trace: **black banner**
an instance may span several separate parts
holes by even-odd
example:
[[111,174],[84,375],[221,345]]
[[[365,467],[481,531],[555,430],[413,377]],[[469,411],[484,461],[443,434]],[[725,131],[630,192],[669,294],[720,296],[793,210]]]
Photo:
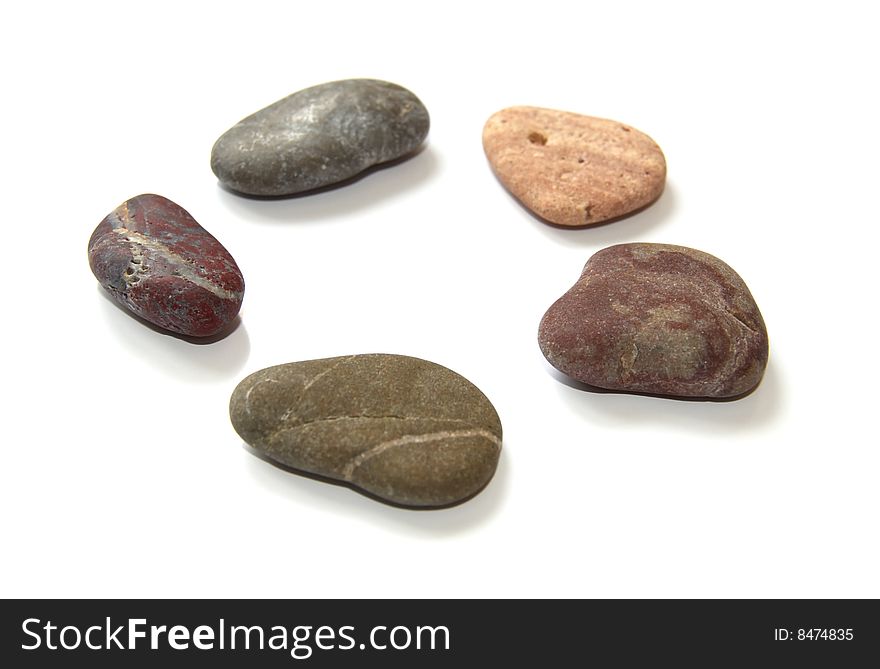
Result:
[[494,665],[576,666],[598,660],[620,667],[641,663],[703,667],[740,661],[745,666],[869,666],[880,659],[880,605],[875,601],[747,601],[578,601],[514,600],[510,601],[220,600],[174,601],[162,600],[9,600],[2,602],[2,661],[4,667],[125,666],[192,667],[239,659],[249,667],[338,667],[342,666],[431,667],[490,660]]

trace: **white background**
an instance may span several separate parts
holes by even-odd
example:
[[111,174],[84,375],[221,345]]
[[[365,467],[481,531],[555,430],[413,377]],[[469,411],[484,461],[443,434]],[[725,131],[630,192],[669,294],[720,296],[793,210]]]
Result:
[[[4,596],[229,596],[878,597],[880,466],[876,436],[878,185],[877,23],[862,3],[569,3],[545,1],[435,5],[410,2],[21,3],[7,7],[2,24],[3,341],[0,594]],[[420,513],[384,506],[349,490],[290,475],[249,455],[228,421],[227,398],[244,375],[272,364],[368,351],[410,354],[444,364],[472,380],[494,402],[504,425],[504,450],[496,478],[478,497],[454,509]],[[709,403],[583,392],[563,384],[537,348],[536,329],[544,310],[576,280],[588,256],[607,245],[632,241],[682,243],[717,255],[743,275],[764,314],[772,342],[763,385],[741,402]],[[423,100],[433,119],[427,147],[418,157],[330,193],[278,201],[252,201],[221,191],[209,167],[210,147],[219,135],[244,116],[302,87],[348,77],[379,77],[408,87]],[[530,216],[498,185],[481,150],[481,126],[492,112],[521,103],[616,119],[649,133],[666,152],[669,179],[662,199],[641,214],[606,226],[580,230],[553,229]],[[87,266],[86,243],[97,222],[125,199],[144,192],[161,193],[185,207],[235,255],[247,282],[239,329],[217,344],[198,345],[154,332],[106,299]]]

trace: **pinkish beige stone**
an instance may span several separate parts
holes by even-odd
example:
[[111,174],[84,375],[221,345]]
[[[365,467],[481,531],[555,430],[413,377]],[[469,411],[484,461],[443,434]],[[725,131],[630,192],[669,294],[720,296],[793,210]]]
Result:
[[657,144],[644,133],[619,122],[567,112],[520,105],[501,110],[489,118],[483,129],[483,147],[497,178],[524,206],[549,223],[569,227],[580,227],[619,218],[647,206],[660,196],[665,185],[666,167],[664,155]]

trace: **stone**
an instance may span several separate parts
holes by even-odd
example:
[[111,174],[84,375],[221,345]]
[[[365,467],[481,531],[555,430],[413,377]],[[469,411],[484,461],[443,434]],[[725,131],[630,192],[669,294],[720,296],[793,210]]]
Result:
[[483,146],[490,164],[499,180],[524,206],[546,222],[560,226],[581,227],[615,219],[642,209],[657,199],[664,189],[666,174],[665,158],[657,144],[644,133],[619,122],[567,112],[527,106],[505,108],[491,116],[483,128]]
[[299,91],[245,118],[222,135],[212,149],[211,168],[222,184],[233,191],[255,196],[286,196],[309,191],[349,180],[370,167],[398,159],[413,153],[422,144],[429,130],[429,115],[421,101],[407,89],[392,83],[369,79],[351,79],[323,84]]
[[242,274],[230,253],[182,207],[161,195],[143,194],[127,200],[104,218],[94,231],[88,245],[89,264],[95,277],[117,302],[136,315],[159,327],[182,335],[205,337],[220,334],[237,315],[242,304],[244,285]]
[[496,410],[482,392],[460,375],[438,364],[404,355],[366,354],[290,363],[267,368],[246,377],[233,392],[229,406],[232,425],[245,442],[270,461],[306,473],[335,480],[392,503],[410,507],[439,507],[464,501],[479,492],[493,476],[501,451],[502,429]]
[[686,247],[663,244],[631,243],[608,247],[591,256],[574,286],[551,306],[539,325],[539,344],[544,355],[555,368],[578,381],[604,389],[695,398],[733,398],[749,392],[760,382],[768,360],[768,337],[763,318],[746,284],[732,268],[712,255]]

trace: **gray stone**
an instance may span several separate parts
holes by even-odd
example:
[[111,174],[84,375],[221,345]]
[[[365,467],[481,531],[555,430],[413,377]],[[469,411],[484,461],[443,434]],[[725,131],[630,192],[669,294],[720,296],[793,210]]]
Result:
[[249,195],[266,196],[292,195],[339,183],[355,176],[370,167],[398,159],[414,152],[424,141],[429,129],[429,116],[425,107],[413,93],[395,84],[372,79],[352,79],[323,84],[299,91],[245,118],[222,135],[213,146],[210,166],[220,182],[230,189]]
[[271,461],[310,474],[339,481],[396,504],[418,507],[444,506],[463,501],[480,491],[494,475],[501,449],[502,429],[496,410],[479,389],[457,373],[429,361],[400,355],[369,354],[290,363],[263,369],[245,378],[233,392],[229,408],[232,424],[243,440]]

